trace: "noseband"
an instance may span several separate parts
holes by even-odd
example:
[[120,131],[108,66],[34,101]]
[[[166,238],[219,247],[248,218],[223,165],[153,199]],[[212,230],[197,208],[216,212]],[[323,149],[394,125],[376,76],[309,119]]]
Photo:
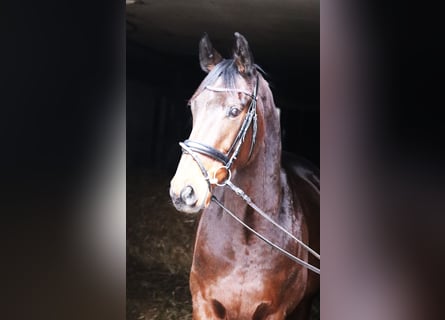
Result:
[[[241,146],[243,143],[247,134],[248,129],[252,124],[252,139],[248,158],[250,159],[256,142],[257,126],[257,114],[256,109],[258,85],[259,81],[258,76],[257,76],[254,90],[252,94],[244,90],[223,88],[218,88],[207,86],[204,88],[212,91],[223,92],[227,92],[234,91],[243,93],[251,97],[251,102],[245,118],[237,135],[227,153],[223,153],[211,146],[196,141],[186,140],[180,144],[184,151],[190,153],[190,151],[205,155],[222,163],[225,169],[229,171],[233,163],[236,159],[240,151]],[[205,170],[200,163],[201,171]]]
[[[199,142],[188,140],[179,143],[184,152],[188,153],[192,157],[199,167],[204,177],[208,184],[210,190],[213,183],[219,186],[228,186],[239,196],[245,200],[247,204],[272,224],[281,230],[293,239],[309,252],[320,260],[320,255],[308,246],[270,218],[266,213],[253,203],[253,201],[245,194],[243,190],[234,185],[231,181],[231,173],[230,169],[233,163],[236,159],[247,134],[248,129],[252,124],[252,139],[248,158],[250,159],[256,142],[257,126],[257,116],[256,109],[258,85],[259,80],[257,76],[253,94],[241,89],[218,88],[207,86],[205,88],[212,91],[223,92],[228,92],[232,91],[244,93],[252,98],[250,105],[245,118],[235,139],[227,153],[223,153],[215,148]],[[227,208],[213,195],[212,200],[226,212],[241,224],[261,239],[278,250],[287,257],[314,272],[320,275],[320,269],[297,257],[272,242],[246,224]],[[202,154],[221,162],[228,174],[228,178],[220,184],[215,177],[211,180],[206,169],[199,158],[197,154]]]

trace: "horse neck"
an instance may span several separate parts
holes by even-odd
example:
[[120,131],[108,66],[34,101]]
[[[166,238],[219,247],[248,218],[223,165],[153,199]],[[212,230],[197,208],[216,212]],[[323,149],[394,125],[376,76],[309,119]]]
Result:
[[265,210],[275,210],[280,206],[276,205],[281,201],[280,195],[281,183],[280,175],[281,167],[281,139],[279,114],[274,104],[273,97],[268,85],[265,80],[261,79],[259,91],[259,97],[257,106],[258,110],[259,132],[255,155],[253,159],[244,167],[239,170],[234,178],[234,183],[244,190],[254,202]]

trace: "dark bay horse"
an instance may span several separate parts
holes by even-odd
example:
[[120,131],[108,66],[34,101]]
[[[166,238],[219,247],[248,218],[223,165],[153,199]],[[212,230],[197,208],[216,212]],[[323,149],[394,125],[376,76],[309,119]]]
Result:
[[[177,210],[188,213],[202,212],[197,232],[190,278],[190,286],[193,302],[193,319],[254,319],[309,319],[312,296],[319,290],[319,274],[294,261],[261,239],[227,213],[231,212],[242,222],[294,257],[318,268],[320,262],[301,245],[260,215],[250,204],[249,199],[272,220],[315,251],[319,251],[319,184],[318,169],[282,151],[281,142],[279,111],[275,106],[271,90],[255,64],[246,39],[236,32],[233,59],[224,59],[213,47],[207,35],[201,39],[199,48],[200,66],[208,74],[190,100],[190,105],[193,117],[193,128],[188,140],[180,143],[183,151],[176,173],[171,181],[170,195]],[[237,188],[242,189],[241,194],[236,192]]]

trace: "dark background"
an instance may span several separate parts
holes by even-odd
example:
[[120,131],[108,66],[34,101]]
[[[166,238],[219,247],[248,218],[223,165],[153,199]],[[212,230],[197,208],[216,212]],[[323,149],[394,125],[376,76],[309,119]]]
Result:
[[[285,3],[277,6],[273,1],[266,1],[259,6],[252,1],[242,1],[223,6],[205,1],[193,1],[186,5],[176,1],[170,1],[164,4],[138,3],[127,5],[126,84],[127,108],[127,168],[149,168],[173,174],[180,157],[178,142],[187,138],[191,130],[191,114],[186,104],[206,74],[199,68],[198,43],[204,32],[208,33],[215,48],[226,58],[231,58],[234,37],[233,32],[239,32],[247,38],[256,63],[267,72],[266,80],[270,83],[277,107],[281,109],[281,119],[283,138],[283,149],[293,152],[308,159],[318,166],[320,153],[320,114],[319,110],[320,68],[319,4],[299,3]],[[250,12],[257,17],[245,18],[246,12]]]
[[[323,174],[323,195],[321,199],[321,247],[324,255],[321,300],[322,313],[333,319],[360,319],[365,315],[380,319],[441,319],[443,300],[444,231],[443,108],[443,19],[440,4],[405,2],[362,2],[352,1],[327,1],[321,7],[321,54],[327,59],[321,65],[321,131],[321,170]],[[94,254],[84,259],[77,257],[89,253],[91,248],[102,241],[90,239],[85,243],[87,229],[100,236],[103,223],[95,224],[96,214],[84,215],[85,193],[94,201],[99,201],[97,182],[112,185],[105,176],[101,178],[91,175],[107,165],[109,158],[103,151],[103,146],[117,143],[113,138],[98,138],[114,113],[125,110],[125,99],[115,97],[125,95],[125,50],[129,59],[131,47],[125,43],[127,9],[122,1],[67,2],[53,1],[39,2],[11,1],[2,3],[1,18],[2,51],[1,55],[2,203],[2,316],[9,319],[125,319],[125,250],[112,249],[118,260],[111,263]],[[281,91],[305,68],[295,68],[282,79],[275,75],[290,70],[291,60],[283,57],[292,54],[300,60],[307,50],[292,50],[291,43],[301,38],[292,33],[309,28],[282,28],[283,32],[275,32],[279,20],[291,26],[298,19],[301,8],[284,19],[270,8],[267,15],[253,10],[245,11],[244,20],[223,29],[219,11],[193,19],[181,10],[158,16],[169,25],[176,16],[192,25],[205,22],[205,27],[193,34],[184,32],[184,25],[171,24],[170,29],[148,26],[153,33],[165,35],[163,43],[154,43],[157,37],[149,36],[143,47],[159,50],[161,56],[189,56],[197,79],[184,93],[187,99],[203,75],[197,64],[197,43],[204,29],[209,33],[217,48],[223,51],[230,47],[233,31],[243,32],[251,44],[257,62],[269,72],[278,106],[285,110],[279,100]],[[125,222],[112,229],[112,237],[125,247]],[[110,272],[115,279],[102,281],[104,270],[120,265],[123,270]],[[371,128],[375,135],[372,149],[366,143],[365,128]],[[287,96],[297,103],[298,87],[290,86]],[[115,185],[125,187],[125,166],[108,174],[123,173],[123,179]],[[247,27],[253,21],[261,21],[262,29]],[[220,34],[208,27],[212,21],[217,21]],[[181,54],[170,50],[188,45],[189,49]],[[282,7],[287,2],[281,1],[272,7],[285,12]],[[262,58],[268,47],[274,59]],[[263,23],[269,16],[276,16],[278,21]],[[227,4],[227,12],[241,7]],[[191,79],[191,71],[181,87],[185,87]],[[357,195],[371,196],[371,201],[365,201]],[[127,147],[134,135],[128,131]],[[79,228],[72,229],[81,220],[86,223]],[[131,91],[130,78],[127,90],[127,102]],[[120,288],[109,288],[115,282],[121,283]],[[357,74],[353,81],[347,77],[351,72]],[[281,63],[281,67],[273,68],[271,62]],[[346,143],[353,136],[357,144]],[[360,170],[351,172],[352,165],[358,166]],[[264,8],[262,0],[254,8]],[[126,107],[130,124],[130,104]],[[152,24],[157,19],[144,19]],[[347,99],[337,96],[341,91]],[[145,79],[151,71],[147,67]]]
[[[270,84],[276,105],[281,111],[282,137],[283,149],[299,155],[319,166],[320,162],[320,25],[319,4],[308,1],[297,2],[255,1],[250,0],[217,2],[198,0],[184,2],[175,0],[162,2],[140,1],[126,5],[126,105],[127,225],[127,319],[191,319],[191,299],[188,283],[198,216],[181,214],[174,209],[168,194],[169,182],[175,172],[181,153],[178,143],[188,137],[192,128],[192,117],[187,102],[207,74],[199,66],[198,44],[205,31],[215,47],[225,58],[231,58],[235,31],[239,32],[247,38],[256,63],[267,73],[266,79]],[[319,319],[319,299],[313,305],[313,319]]]

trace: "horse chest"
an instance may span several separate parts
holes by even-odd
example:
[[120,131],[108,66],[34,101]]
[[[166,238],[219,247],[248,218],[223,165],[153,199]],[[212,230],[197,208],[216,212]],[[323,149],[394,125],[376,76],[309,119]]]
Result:
[[[208,209],[204,212],[199,225],[195,246],[193,269],[197,271],[198,277],[212,281],[231,278],[229,282],[244,283],[264,282],[263,277],[274,280],[279,280],[281,271],[288,272],[289,261],[279,253],[230,217],[217,210]],[[263,220],[258,220],[258,216],[244,205],[241,211],[241,215],[246,223],[284,248],[293,251],[295,244],[291,242],[280,232],[276,230]],[[287,213],[288,208],[281,208],[283,217],[280,222],[285,228],[291,228],[296,219]]]

